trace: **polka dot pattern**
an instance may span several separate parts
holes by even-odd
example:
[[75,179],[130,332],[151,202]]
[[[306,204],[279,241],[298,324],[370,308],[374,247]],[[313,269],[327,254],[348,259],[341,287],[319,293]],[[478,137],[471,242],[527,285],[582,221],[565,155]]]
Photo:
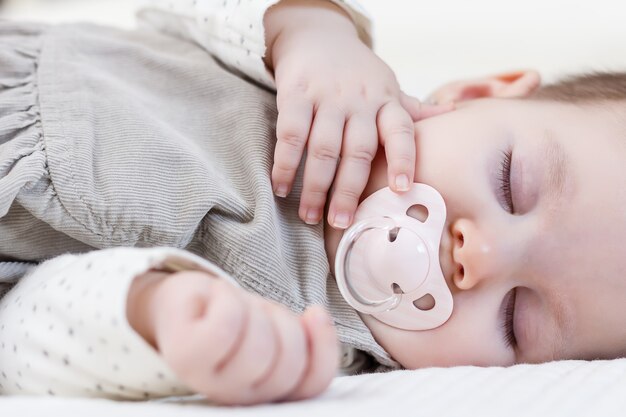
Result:
[[[275,85],[272,73],[268,71],[263,60],[265,53],[265,32],[262,20],[267,10],[281,0],[150,0],[147,7],[139,13],[140,21],[163,32],[185,37],[201,45],[209,52],[218,58],[228,66],[261,84],[273,89]],[[343,8],[351,17],[356,24],[360,37],[366,44],[371,46],[371,20],[361,6],[355,0],[329,0]]]
[[207,261],[194,255],[177,249],[159,248],[146,249],[132,248],[118,248],[77,255],[65,255],[46,262],[31,270],[0,302],[0,394],[23,394],[89,396],[128,399],[142,399],[191,393],[176,377],[156,351],[131,328],[126,319],[126,301],[128,289],[134,277],[152,268],[174,271],[189,269],[210,271],[219,275],[226,275]]

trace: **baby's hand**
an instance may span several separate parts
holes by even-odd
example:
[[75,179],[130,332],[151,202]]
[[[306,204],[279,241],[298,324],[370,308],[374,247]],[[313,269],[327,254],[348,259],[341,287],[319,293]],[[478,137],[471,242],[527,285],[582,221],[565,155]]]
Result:
[[265,16],[268,39],[268,64],[274,69],[277,91],[278,118],[277,123],[277,137],[272,174],[273,189],[277,196],[286,196],[290,191],[305,148],[307,152],[299,214],[300,218],[313,225],[320,221],[331,184],[333,190],[328,212],[328,223],[337,228],[347,228],[352,222],[353,216],[369,177],[371,165],[380,144],[384,146],[388,163],[388,184],[397,192],[406,191],[413,181],[416,154],[413,122],[449,110],[451,106],[441,107],[425,106],[402,92],[392,70],[365,45],[360,41],[350,18],[329,1],[282,1]]
[[142,296],[147,298],[148,325],[138,330],[157,349],[184,384],[217,404],[246,405],[274,401],[310,398],[322,392],[329,384],[336,372],[338,364],[338,346],[335,331],[327,314],[321,307],[311,307],[300,318],[284,307],[247,292],[204,272],[186,271],[167,276],[151,287],[145,287]]

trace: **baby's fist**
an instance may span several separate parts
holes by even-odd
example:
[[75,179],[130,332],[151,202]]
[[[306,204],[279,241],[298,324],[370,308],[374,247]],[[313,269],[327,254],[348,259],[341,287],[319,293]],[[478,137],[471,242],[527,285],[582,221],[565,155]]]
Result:
[[280,400],[309,398],[322,392],[329,384],[336,371],[338,358],[338,348],[335,332],[325,311],[318,307],[309,308],[300,318],[283,306],[273,303],[204,272],[186,271],[170,275],[157,284],[151,298],[154,345],[183,383],[215,403],[245,405]]

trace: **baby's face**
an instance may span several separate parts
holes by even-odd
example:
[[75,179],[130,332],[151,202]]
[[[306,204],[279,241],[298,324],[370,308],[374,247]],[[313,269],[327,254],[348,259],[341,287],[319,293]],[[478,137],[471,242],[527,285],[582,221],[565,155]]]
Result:
[[[509,365],[520,362],[543,362],[558,359],[614,358],[626,354],[626,127],[623,115],[604,106],[576,106],[559,103],[524,100],[483,99],[460,105],[457,111],[416,123],[417,159],[415,181],[433,186],[440,192],[446,202],[448,213],[440,250],[441,266],[454,298],[454,310],[448,321],[438,328],[426,331],[405,331],[388,326],[367,315],[362,317],[379,343],[405,367],[468,365]],[[387,185],[385,158],[381,151],[376,158],[365,196]],[[329,253],[332,262],[337,236],[330,236]],[[511,156],[510,175],[506,155]]]

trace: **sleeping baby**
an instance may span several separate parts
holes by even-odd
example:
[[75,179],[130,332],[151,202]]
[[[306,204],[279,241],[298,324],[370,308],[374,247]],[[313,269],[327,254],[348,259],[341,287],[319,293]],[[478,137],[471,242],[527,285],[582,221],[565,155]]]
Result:
[[369,21],[352,1],[271,0],[248,2],[197,1],[157,2],[139,12],[144,29],[130,32],[86,25],[44,26],[4,22],[0,26],[0,297],[0,393],[143,399],[199,393],[216,404],[245,404],[310,398],[322,392],[336,374],[457,365],[500,366],[565,359],[618,358],[626,352],[626,332],[623,325],[626,263],[622,241],[626,231],[626,153],[622,117],[626,110],[626,74],[604,73],[580,76],[542,87],[536,72],[522,71],[452,83],[435,91],[428,106],[402,93],[391,70],[370,50]]

